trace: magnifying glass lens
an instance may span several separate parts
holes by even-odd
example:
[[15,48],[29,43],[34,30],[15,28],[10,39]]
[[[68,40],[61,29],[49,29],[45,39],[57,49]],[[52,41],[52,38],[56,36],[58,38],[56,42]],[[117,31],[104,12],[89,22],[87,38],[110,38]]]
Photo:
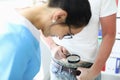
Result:
[[72,54],[68,56],[67,59],[69,63],[76,63],[80,61],[80,56],[75,54]]

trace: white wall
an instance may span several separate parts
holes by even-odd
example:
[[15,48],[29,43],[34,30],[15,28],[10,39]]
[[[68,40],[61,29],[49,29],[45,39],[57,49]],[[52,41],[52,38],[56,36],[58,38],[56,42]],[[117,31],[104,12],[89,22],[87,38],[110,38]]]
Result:
[[29,6],[33,4],[33,0],[1,0],[3,1],[0,0],[0,7],[2,5],[6,6],[4,5],[12,7],[18,7],[16,8],[20,7],[24,7]]
[[118,8],[117,17],[120,17],[120,1],[118,0]]

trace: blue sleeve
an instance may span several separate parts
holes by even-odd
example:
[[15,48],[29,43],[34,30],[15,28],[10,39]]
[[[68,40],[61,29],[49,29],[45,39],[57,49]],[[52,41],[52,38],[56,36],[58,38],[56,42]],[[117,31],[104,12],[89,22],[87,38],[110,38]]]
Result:
[[19,31],[16,31],[5,34],[1,36],[0,34],[0,80],[25,80],[27,79],[32,80],[36,73],[37,72],[38,72],[40,64],[40,60],[39,59],[40,57],[38,41],[35,40],[33,36],[32,36],[28,30],[23,27],[24,28],[20,34]]

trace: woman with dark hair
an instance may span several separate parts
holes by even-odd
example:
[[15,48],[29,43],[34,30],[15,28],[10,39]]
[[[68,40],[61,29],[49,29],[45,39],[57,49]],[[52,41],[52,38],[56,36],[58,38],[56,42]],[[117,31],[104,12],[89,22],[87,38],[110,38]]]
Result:
[[[51,80],[100,80],[100,73],[108,58],[110,54],[115,40],[116,28],[116,15],[117,9],[116,5],[115,0],[78,0],[82,3],[75,3],[73,2],[77,0],[66,0],[68,1],[72,1],[68,3],[73,3],[70,8],[67,9],[71,9],[75,8],[74,10],[76,9],[83,10],[78,14],[72,16],[79,17],[77,18],[81,19],[81,22],[84,23],[84,21],[88,20],[88,18],[84,18],[81,16],[80,16],[82,13],[89,16],[90,13],[86,12],[86,11],[84,12],[84,8],[89,8],[86,6],[90,6],[85,2],[89,1],[91,9],[92,15],[92,16],[88,24],[84,27],[75,35],[71,37],[70,36],[65,37],[62,39],[54,37],[52,38],[47,38],[46,41],[51,51],[52,56],[53,58],[51,62],[50,69]],[[98,31],[100,27],[101,25],[102,35],[102,40],[101,45],[98,45]],[[80,23],[76,21],[74,21],[77,23]],[[72,6],[77,6],[75,7],[71,8],[73,7]],[[71,32],[74,32],[72,29]],[[69,24],[69,19],[68,22]]]

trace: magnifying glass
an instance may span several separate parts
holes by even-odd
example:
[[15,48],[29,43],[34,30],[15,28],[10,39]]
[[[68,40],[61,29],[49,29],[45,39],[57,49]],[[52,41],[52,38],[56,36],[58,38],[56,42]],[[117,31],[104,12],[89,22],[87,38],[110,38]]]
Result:
[[[76,54],[69,54],[68,53],[67,58],[68,63],[74,63],[72,64],[77,63],[80,61],[80,56]],[[77,76],[81,74],[81,71],[77,70],[76,71],[77,67],[73,72],[75,73],[73,74]]]
[[71,54],[67,55],[67,61],[70,63],[76,63],[80,61],[80,56],[76,54]]

